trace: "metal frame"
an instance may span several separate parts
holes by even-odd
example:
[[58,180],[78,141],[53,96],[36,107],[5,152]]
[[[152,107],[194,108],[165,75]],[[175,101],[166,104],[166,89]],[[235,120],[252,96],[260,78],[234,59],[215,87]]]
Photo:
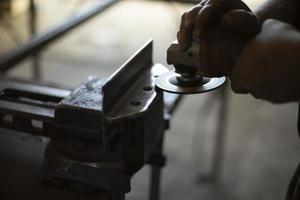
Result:
[[[31,35],[31,38],[33,38],[36,36],[37,32],[37,10],[35,2],[35,0],[30,0],[29,9],[29,17],[28,19],[29,31]],[[39,80],[41,76],[40,61],[40,57],[41,57],[40,53],[36,52],[32,57],[32,63],[33,77],[35,80]]]
[[[48,31],[38,34],[17,48],[10,51],[4,54],[0,58],[0,73],[6,72],[25,59],[31,56],[36,54],[44,49],[49,45],[64,35],[98,14],[102,12],[111,6],[115,3],[119,2],[119,0],[100,0],[97,4],[92,6],[84,11],[74,16],[72,16]],[[33,26],[31,26],[32,33],[35,31]],[[35,14],[31,14],[33,18]]]

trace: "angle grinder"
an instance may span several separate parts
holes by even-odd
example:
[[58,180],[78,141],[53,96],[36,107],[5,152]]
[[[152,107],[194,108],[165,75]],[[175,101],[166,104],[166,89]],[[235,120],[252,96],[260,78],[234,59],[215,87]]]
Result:
[[167,60],[168,64],[173,64],[175,69],[158,77],[156,81],[156,86],[167,92],[181,94],[191,94],[202,93],[210,91],[218,88],[224,84],[226,79],[225,77],[218,77],[210,78],[201,76],[198,71],[197,66],[200,66],[199,45],[194,42],[192,46],[185,52],[179,51],[179,44],[175,40],[167,50]]
[[[168,64],[172,64],[174,66],[174,70],[160,76],[156,80],[156,86],[161,89],[167,92],[181,94],[195,94],[208,92],[218,88],[224,84],[226,79],[225,77],[221,77],[218,75],[229,75],[236,61],[245,47],[253,37],[257,35],[260,31],[260,26],[257,19],[251,12],[243,11],[238,11],[243,18],[244,23],[243,23],[238,26],[229,28],[216,25],[214,30],[212,29],[209,35],[206,36],[205,41],[203,39],[200,47],[200,40],[194,39],[194,40],[190,48],[186,51],[181,51],[178,42],[176,41],[171,44],[167,51],[167,60]],[[201,63],[200,52],[203,58],[209,57],[209,67],[213,67],[216,72],[216,77],[209,78],[202,75],[204,74],[201,68]],[[221,62],[223,66],[218,66]]]

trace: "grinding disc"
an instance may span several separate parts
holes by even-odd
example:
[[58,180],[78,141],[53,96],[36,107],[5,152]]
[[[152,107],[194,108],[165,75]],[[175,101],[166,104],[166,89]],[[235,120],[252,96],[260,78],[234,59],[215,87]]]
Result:
[[177,79],[177,74],[174,72],[170,72],[159,76],[156,80],[156,86],[163,90],[167,92],[181,94],[191,94],[202,93],[210,91],[216,89],[224,84],[226,79],[225,77],[215,78],[205,78],[205,77],[196,84],[180,83]]

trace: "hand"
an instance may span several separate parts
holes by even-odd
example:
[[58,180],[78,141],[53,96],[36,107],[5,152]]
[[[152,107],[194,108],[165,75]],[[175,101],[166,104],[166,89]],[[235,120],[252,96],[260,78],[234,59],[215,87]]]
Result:
[[177,37],[181,50],[184,51],[188,49],[191,45],[193,40],[193,33],[198,38],[207,33],[211,27],[216,25],[220,21],[223,14],[229,11],[240,9],[250,11],[247,5],[240,0],[202,0],[199,4],[193,7],[188,11],[183,14],[181,20],[180,29],[177,35]]
[[228,75],[231,71],[239,54],[242,50],[248,41],[260,31],[260,27],[255,16],[243,2],[239,0],[203,0],[202,2],[185,13],[182,17],[181,25],[178,34],[178,40],[181,50],[184,51],[190,47],[193,41],[198,41],[200,44],[200,66],[198,66],[198,73],[204,76],[212,77]]
[[231,86],[234,91],[238,93],[251,93],[254,97],[268,100],[275,103],[279,103],[299,100],[300,96],[300,33],[295,28],[288,24],[275,20],[266,20],[262,26],[262,30],[246,47],[242,53],[235,66],[230,77],[231,79]]

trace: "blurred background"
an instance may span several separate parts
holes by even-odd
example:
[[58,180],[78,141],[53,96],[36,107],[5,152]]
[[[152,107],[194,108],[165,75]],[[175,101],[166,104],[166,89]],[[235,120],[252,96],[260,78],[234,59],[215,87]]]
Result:
[[[283,199],[290,179],[300,159],[299,153],[300,147],[296,126],[297,118],[297,103],[278,105],[255,99],[249,95],[237,95],[228,90],[228,100],[224,105],[218,91],[205,94],[186,96],[171,122],[171,129],[166,133],[165,152],[168,158],[167,166],[163,169],[162,184],[162,199],[200,200],[198,199],[221,200],[275,200]],[[90,75],[96,75],[100,77],[107,77],[132,55],[142,44],[151,38],[154,40],[154,61],[166,65],[166,50],[172,41],[175,40],[182,13],[194,5],[193,3],[166,1],[123,0],[55,42],[39,55],[38,64],[38,69],[33,67],[32,59],[26,60],[7,72],[5,76],[54,84],[71,89],[76,87]],[[30,39],[32,31],[28,25],[29,14],[28,10],[29,0],[0,0],[0,56],[13,49]],[[36,34],[41,33],[93,5],[98,0],[36,0]],[[217,185],[205,180],[205,176],[212,171],[212,157],[214,150],[215,134],[220,110],[220,106],[226,106],[226,125],[223,131],[225,142],[224,148],[220,151],[223,157]],[[149,169],[146,165],[133,179],[132,192],[128,195],[128,199],[146,199],[148,195],[148,175]],[[255,8],[261,0],[247,0],[246,2],[251,8]],[[32,145],[31,150],[33,154],[44,154]],[[18,157],[20,149],[10,154]],[[16,186],[12,191],[18,191]]]

